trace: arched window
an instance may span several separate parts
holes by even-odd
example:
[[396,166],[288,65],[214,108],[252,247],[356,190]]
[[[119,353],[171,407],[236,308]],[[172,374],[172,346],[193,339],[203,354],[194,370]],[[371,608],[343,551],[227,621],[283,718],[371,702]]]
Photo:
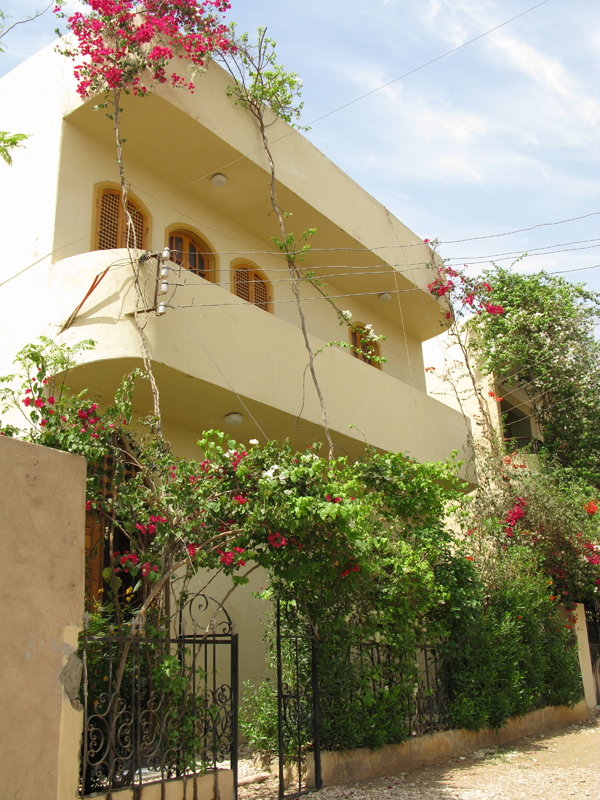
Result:
[[366,326],[356,323],[350,333],[350,338],[352,346],[352,353],[354,357],[381,370],[381,362],[370,360],[374,356],[380,358],[381,354],[379,343],[371,340],[366,335]]
[[263,274],[258,270],[252,266],[247,264],[242,264],[234,267],[234,292],[236,296],[249,302],[266,311],[272,311],[271,306],[272,298],[270,285]]
[[129,247],[139,249],[147,249],[148,218],[141,208],[141,204],[133,198],[128,198],[127,209],[133,223],[133,230],[128,231],[127,218],[123,210],[120,190],[112,188],[102,188],[98,191],[97,200],[97,216],[95,249],[100,250],[115,249]]
[[171,252],[171,260],[182,267],[207,280],[212,280],[212,271],[213,258],[210,253],[210,248],[197,236],[193,232],[182,229],[169,232],[168,246]]

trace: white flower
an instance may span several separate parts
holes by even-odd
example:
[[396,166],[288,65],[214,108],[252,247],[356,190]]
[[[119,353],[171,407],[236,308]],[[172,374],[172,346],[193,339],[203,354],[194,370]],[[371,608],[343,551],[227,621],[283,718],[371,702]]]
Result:
[[258,445],[259,443],[260,442],[256,439],[251,439],[249,442],[250,445]]

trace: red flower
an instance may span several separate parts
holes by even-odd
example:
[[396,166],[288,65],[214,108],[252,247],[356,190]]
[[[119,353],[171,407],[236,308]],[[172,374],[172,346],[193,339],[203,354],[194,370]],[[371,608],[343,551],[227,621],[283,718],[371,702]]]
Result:
[[196,545],[192,543],[187,544],[187,548],[189,555],[190,559],[194,559],[196,552]]
[[29,397],[25,397],[22,401],[22,402],[27,408],[31,403],[31,398]]
[[598,505],[592,500],[590,500],[590,502],[586,505],[584,507],[588,514],[593,515],[597,513],[598,509]]
[[235,558],[233,552],[226,552],[224,553],[220,550],[217,551],[220,553],[220,559],[221,563],[225,566],[231,566],[233,563]]
[[51,397],[48,397],[47,401],[50,405],[54,405],[55,403],[55,399],[53,396],[49,396]]
[[45,401],[41,398],[36,398],[34,401],[34,406],[38,408],[42,408],[45,404]]
[[284,547],[288,541],[279,533],[270,533],[268,536],[269,543],[276,548]]

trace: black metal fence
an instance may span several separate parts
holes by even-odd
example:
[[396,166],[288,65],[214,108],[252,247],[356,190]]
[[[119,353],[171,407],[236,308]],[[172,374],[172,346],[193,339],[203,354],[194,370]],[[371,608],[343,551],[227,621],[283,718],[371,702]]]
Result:
[[216,602],[202,595],[194,595],[180,612],[178,636],[171,637],[84,636],[82,645],[84,669],[83,697],[84,721],[80,789],[81,796],[128,787],[140,790],[145,784],[180,779],[192,780],[228,760],[234,775],[234,793],[237,798],[238,706],[238,639],[229,616]]
[[349,742],[354,734],[357,739],[355,746],[366,746],[361,737],[367,728],[384,728],[380,723],[385,719],[385,739],[375,745],[404,741],[410,738],[449,729],[451,725],[448,675],[436,647],[426,644],[407,654],[380,642],[354,645],[349,640],[347,648],[336,647],[333,653],[325,643],[316,641],[294,604],[284,605],[278,603],[276,620],[279,782],[279,798],[294,797],[322,787],[321,748],[335,749],[340,726],[345,729],[343,738]]
[[[320,754],[320,714],[318,668],[318,649],[307,626],[295,624],[293,633],[282,622],[289,623],[295,607],[282,606],[278,599],[276,617],[278,728],[279,798],[299,796],[314,788],[320,789],[322,785]],[[308,754],[310,748],[313,753],[314,775],[308,776]],[[286,783],[291,789],[286,795]]]

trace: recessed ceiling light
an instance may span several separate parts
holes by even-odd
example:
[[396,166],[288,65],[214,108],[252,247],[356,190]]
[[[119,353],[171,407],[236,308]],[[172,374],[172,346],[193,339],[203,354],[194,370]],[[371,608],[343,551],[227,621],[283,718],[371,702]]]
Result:
[[227,184],[228,179],[225,175],[220,173],[215,173],[210,179],[212,184],[217,187],[221,187]]

